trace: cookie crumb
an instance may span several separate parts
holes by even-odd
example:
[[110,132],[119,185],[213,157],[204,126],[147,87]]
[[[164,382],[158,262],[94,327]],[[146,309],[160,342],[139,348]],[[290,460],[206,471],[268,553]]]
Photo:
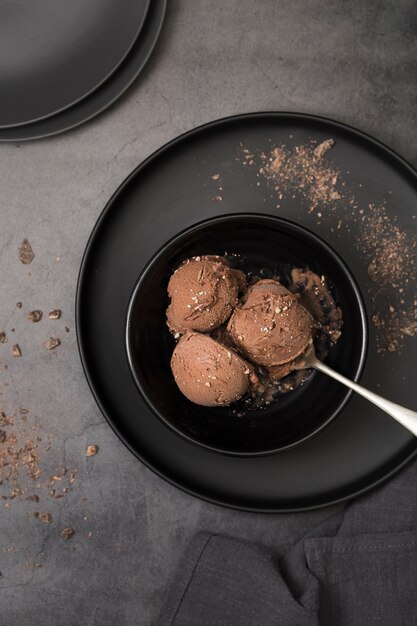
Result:
[[53,309],[55,310],[51,310],[48,314],[48,318],[52,320],[56,320],[60,318],[61,316],[61,310],[57,309]]
[[6,343],[8,341],[6,333],[2,331],[1,333],[0,331],[0,343]]

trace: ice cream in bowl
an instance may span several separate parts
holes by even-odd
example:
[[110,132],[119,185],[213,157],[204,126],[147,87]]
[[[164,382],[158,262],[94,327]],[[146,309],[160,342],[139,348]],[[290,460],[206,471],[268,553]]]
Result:
[[307,440],[335,419],[349,399],[351,392],[312,369],[299,369],[300,360],[312,344],[318,357],[354,380],[358,380],[364,364],[367,341],[366,312],[356,282],[345,264],[329,245],[303,227],[273,216],[244,213],[211,218],[182,231],[161,248],[142,271],[131,297],[126,321],[126,345],[129,364],[140,393],[157,416],[179,435],[218,452],[235,455],[257,455],[281,451]]

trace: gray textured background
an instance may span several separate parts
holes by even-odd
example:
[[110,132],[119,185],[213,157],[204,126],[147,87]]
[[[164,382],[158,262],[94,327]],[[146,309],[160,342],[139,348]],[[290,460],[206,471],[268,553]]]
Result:
[[[217,531],[275,546],[294,541],[336,509],[297,515],[265,516],[240,513],[203,503],[173,488],[147,470],[119,442],[98,411],[84,378],[76,346],[73,309],[77,275],[83,250],[95,222],[110,195],[137,164],[158,147],[185,130],[210,120],[236,113],[263,110],[285,110],[311,112],[336,118],[377,136],[417,166],[417,24],[415,1],[268,0],[170,0],[166,20],[157,48],[139,80],[111,110],[81,128],[58,137],[29,144],[1,146],[0,260],[1,266],[0,328],[9,334],[9,343],[0,345],[0,361],[9,368],[0,370],[0,408],[10,413],[22,406],[30,408],[29,425],[36,418],[52,447],[41,459],[43,482],[63,463],[79,472],[70,492],[63,499],[49,499],[42,482],[40,504],[20,500],[0,501],[0,625],[150,624],[157,614],[164,593],[180,557],[191,536],[198,530]],[[64,313],[61,321],[30,324],[24,314],[35,307],[46,311],[59,306]],[[29,237],[36,255],[31,267],[20,264],[16,252],[23,237]],[[41,344],[56,328],[63,345],[48,353]],[[54,522],[47,526],[33,516],[35,510],[53,513]],[[15,336],[23,351],[22,359],[13,359],[9,352]],[[64,526],[72,526],[77,534],[67,543],[58,535]],[[99,455],[89,460],[84,455],[88,444],[99,444]],[[24,303],[21,312],[14,306],[19,300]]]

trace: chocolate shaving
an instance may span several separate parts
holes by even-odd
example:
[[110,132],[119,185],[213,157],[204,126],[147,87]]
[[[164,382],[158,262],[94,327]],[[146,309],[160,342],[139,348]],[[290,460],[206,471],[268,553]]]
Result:
[[41,320],[43,316],[43,312],[40,310],[33,310],[27,314],[27,320],[31,321],[35,323],[40,321]]
[[53,522],[53,518],[52,514],[48,513],[43,513],[35,512],[34,514],[35,518],[39,519],[43,522],[47,524],[49,524]]
[[22,264],[29,264],[33,261],[34,255],[32,248],[28,240],[24,239],[19,249],[19,258]]
[[317,146],[314,150],[314,155],[319,158],[322,158],[326,152],[327,152],[332,148],[335,143],[335,141],[331,138],[324,141]]
[[67,540],[71,539],[75,533],[74,529],[70,527],[63,529],[61,533],[60,532],[61,537]]
[[39,496],[35,494],[36,495],[31,495],[26,497],[25,500],[29,501],[38,502],[39,502]]
[[17,358],[22,356],[22,353],[20,348],[18,344],[14,344],[12,348],[12,356]]
[[0,413],[0,426],[3,427],[8,426],[12,424],[12,420],[2,411]]
[[86,457],[91,457],[96,455],[98,451],[98,446],[96,445],[91,445],[87,447],[86,453]]
[[57,309],[53,310],[51,310],[48,314],[48,318],[52,320],[56,320],[60,318],[61,316],[61,310]]
[[409,324],[409,325],[402,327],[401,331],[404,334],[411,337],[417,335],[417,321],[415,322]]
[[54,349],[60,345],[61,343],[60,339],[56,337],[51,337],[45,342],[44,342],[43,346],[49,350],[50,350]]

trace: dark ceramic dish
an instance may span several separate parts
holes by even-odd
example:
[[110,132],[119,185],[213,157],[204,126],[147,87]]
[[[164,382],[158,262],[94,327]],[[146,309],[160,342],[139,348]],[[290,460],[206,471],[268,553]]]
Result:
[[137,77],[145,66],[157,42],[163,23],[167,4],[167,0],[151,0],[145,22],[128,55],[109,78],[100,86],[87,96],[69,108],[64,109],[54,115],[28,124],[0,129],[0,142],[20,142],[38,139],[55,135],[69,130],[80,125],[101,113],[110,106],[124,93]]
[[[133,171],[112,196],[94,227],[82,261],[77,289],[76,324],[79,349],[86,377],[99,407],[112,429],[134,455],[159,476],[188,493],[213,503],[254,512],[271,513],[307,510],[342,502],[362,494],[385,481],[417,455],[417,439],[394,420],[355,393],[336,419],[304,443],[277,454],[252,455],[220,454],[179,435],[155,415],[143,398],[132,376],[125,347],[126,313],[136,281],[157,250],[180,231],[208,218],[235,213],[253,213],[254,207],[261,207],[264,213],[300,223],[331,244],[348,265],[358,283],[369,313],[374,313],[365,255],[357,250],[357,241],[363,226],[360,220],[352,222],[350,230],[335,229],[337,216],[317,222],[317,215],[308,211],[308,204],[302,194],[287,198],[278,209],[274,191],[260,182],[257,168],[244,167],[240,158],[242,144],[268,153],[273,145],[299,145],[334,138],[335,144],[327,158],[343,172],[347,172],[357,202],[367,216],[371,202],[376,206],[385,198],[389,215],[411,233],[415,232],[415,208],[417,204],[417,173],[406,161],[378,141],[358,130],[335,121],[310,115],[280,112],[265,112],[241,115],[214,121],[186,133],[160,148]],[[402,354],[377,351],[377,328],[368,325],[369,348],[361,381],[369,389],[382,390],[392,401],[413,406],[417,403],[417,390],[410,365],[417,359],[417,342],[407,341]],[[219,183],[211,178],[214,173],[222,173],[223,202],[213,201]],[[394,291],[387,293],[387,305],[397,301]]]
[[32,123],[47,118],[75,105],[107,81],[127,57],[140,33],[148,11],[150,0],[95,0],[81,1],[47,0],[28,2],[11,0],[0,3],[0,127],[9,128]]
[[280,451],[300,443],[318,433],[338,415],[349,399],[351,392],[336,382],[315,371],[306,383],[294,391],[279,395],[267,408],[247,408],[242,401],[227,407],[203,407],[188,401],[177,388],[170,369],[170,359],[175,343],[165,324],[165,313],[168,303],[167,286],[171,273],[180,262],[193,255],[234,253],[240,256],[232,257],[231,264],[255,276],[269,277],[278,276],[284,280],[292,267],[308,268],[320,275],[325,275],[337,304],[342,308],[344,320],[342,336],[337,344],[330,350],[327,360],[328,364],[355,381],[359,379],[365,360],[367,341],[366,313],[361,295],[354,279],[344,263],[331,247],[310,231],[289,221],[275,217],[255,214],[234,214],[209,219],[185,230],[166,243],[147,264],[134,289],[129,305],[126,329],[126,344],[130,367],[139,390],[152,411],[168,426],[177,433],[198,444],[219,452],[240,455],[258,455]]

